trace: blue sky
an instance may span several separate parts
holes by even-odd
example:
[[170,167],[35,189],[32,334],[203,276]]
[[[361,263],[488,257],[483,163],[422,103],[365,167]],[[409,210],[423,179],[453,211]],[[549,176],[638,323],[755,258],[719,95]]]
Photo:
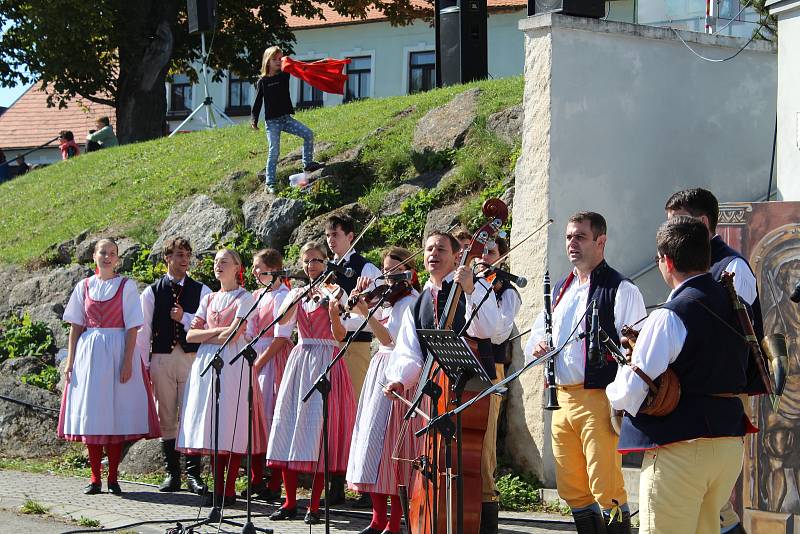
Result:
[[0,106],[9,107],[30,85],[26,85],[24,86],[18,86],[11,88],[0,87]]

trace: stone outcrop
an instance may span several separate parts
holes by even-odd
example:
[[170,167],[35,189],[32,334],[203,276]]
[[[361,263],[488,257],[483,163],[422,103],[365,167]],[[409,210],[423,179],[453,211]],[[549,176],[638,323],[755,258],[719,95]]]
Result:
[[521,143],[522,131],[524,116],[522,104],[521,104],[504,109],[487,117],[486,128],[509,144],[516,144]]
[[480,89],[473,88],[456,95],[451,101],[443,106],[430,110],[417,124],[414,134],[412,147],[414,151],[419,152],[431,151],[435,152],[456,149],[462,146],[469,131],[477,117]]
[[459,223],[459,215],[469,201],[468,197],[453,204],[446,205],[430,211],[427,216],[424,233],[425,237],[435,230],[444,232],[448,230],[455,224]]
[[[307,221],[298,227],[291,237],[291,241],[301,246],[308,242],[316,242],[325,245],[325,222],[328,217],[335,214],[340,215],[346,215],[350,217],[355,221],[357,233],[359,233],[361,228],[371,219],[372,215],[370,211],[362,205],[357,203],[353,203],[341,207],[329,213],[324,214]],[[367,248],[366,244],[358,247],[361,251]]]
[[214,250],[217,235],[224,239],[234,227],[234,220],[229,210],[218,205],[206,195],[196,195],[185,200],[174,207],[167,218],[160,227],[159,235],[152,248],[150,259],[156,262],[161,256],[161,251],[165,240],[170,237],[180,235],[190,240],[195,256]]
[[120,464],[120,471],[130,474],[139,475],[152,473],[161,471],[163,468],[160,440],[156,439],[140,440],[134,443],[125,451],[124,456]]
[[278,197],[261,192],[250,197],[244,202],[242,209],[246,227],[254,232],[259,239],[267,246],[280,250],[289,242],[291,234],[299,225],[304,215],[305,209],[305,203],[301,200]]
[[386,195],[381,206],[380,211],[381,216],[390,216],[400,213],[402,204],[405,200],[417,194],[423,188],[416,185],[408,184],[402,184],[388,193]]
[[59,395],[34,386],[23,384],[16,377],[1,373],[0,378],[0,391],[5,398],[0,400],[0,455],[34,458],[51,457],[65,453],[69,449],[70,443],[58,438],[56,431],[60,401]]

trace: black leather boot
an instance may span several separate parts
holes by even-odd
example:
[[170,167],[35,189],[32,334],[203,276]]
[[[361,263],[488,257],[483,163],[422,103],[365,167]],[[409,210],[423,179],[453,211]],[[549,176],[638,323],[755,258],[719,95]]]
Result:
[[202,477],[202,455],[186,455],[187,488],[192,492],[201,495],[205,494],[208,490],[207,486]]
[[604,523],[602,514],[592,509],[588,509],[572,513],[578,534],[606,534],[605,524]]
[[630,512],[626,511],[622,511],[619,515],[609,522],[607,518],[605,528],[607,534],[631,534],[631,529]]
[[497,534],[498,530],[498,522],[499,502],[482,502],[480,529],[480,534]]
[[330,486],[329,491],[326,497],[330,499],[330,505],[333,506],[343,504],[345,501],[345,475],[337,474],[330,477]]
[[181,487],[180,455],[175,449],[175,439],[169,440],[162,440],[161,443],[162,454],[164,459],[164,465],[167,475],[158,488],[160,492],[173,492],[180,491]]

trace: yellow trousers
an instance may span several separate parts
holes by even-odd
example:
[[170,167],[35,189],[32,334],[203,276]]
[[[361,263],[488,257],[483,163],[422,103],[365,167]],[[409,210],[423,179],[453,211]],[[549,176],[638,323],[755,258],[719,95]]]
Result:
[[[483,502],[498,501],[497,490],[494,477],[497,466],[496,448],[497,440],[498,418],[503,398],[493,394],[489,398],[489,409],[487,425],[482,447],[481,464],[481,469],[483,496]],[[497,383],[505,377],[504,372],[504,366],[501,364],[495,364],[496,374],[497,378],[492,383]]]
[[557,489],[560,497],[572,508],[588,507],[596,502],[604,509],[611,509],[615,504],[622,505],[628,502],[622,471],[622,457],[617,451],[618,436],[613,431],[610,420],[610,406],[604,389],[584,389],[582,385],[559,387],[557,397],[561,408],[552,412],[552,447],[555,461]]
[[173,350],[171,354],[151,354],[150,377],[163,440],[170,440],[176,438],[179,425],[179,418],[184,395],[185,385],[196,355],[195,353],[185,353],[179,343]]
[[744,447],[742,437],[723,437],[710,439],[705,438],[675,443],[645,452],[640,478],[639,502],[640,506],[640,534],[671,534],[675,533],[718,534],[720,530],[720,510],[728,500],[742,467]]
[[349,347],[346,354],[344,355],[344,359],[347,365],[353,387],[354,395],[354,399],[359,399],[372,354],[371,349],[371,344],[368,342],[353,342]]

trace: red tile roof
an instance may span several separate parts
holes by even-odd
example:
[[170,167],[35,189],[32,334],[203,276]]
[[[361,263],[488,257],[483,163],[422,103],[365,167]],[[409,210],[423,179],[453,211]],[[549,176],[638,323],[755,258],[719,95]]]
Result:
[[[48,108],[46,101],[47,96],[41,89],[41,83],[36,83],[0,116],[0,148],[7,149],[36,147],[57,136],[60,130],[71,130],[79,144],[84,143],[89,129],[95,129],[95,120],[102,116],[108,116],[116,129],[115,111],[113,107],[85,101],[72,100],[66,109],[55,107]],[[58,146],[57,140],[50,146]]]
[[[339,14],[326,4],[322,4],[321,7],[324,20],[320,18],[310,19],[291,15],[286,9],[286,5],[282,8],[287,16],[287,21],[289,25],[293,30],[297,30],[363,23],[368,22],[377,22],[384,21],[388,18],[382,13],[375,10],[370,10],[365,19],[355,18],[349,18]],[[527,0],[487,0],[487,6],[490,11],[497,11],[507,9],[524,9],[527,5]],[[422,8],[432,8],[432,4],[423,0],[413,0],[414,4]]]

